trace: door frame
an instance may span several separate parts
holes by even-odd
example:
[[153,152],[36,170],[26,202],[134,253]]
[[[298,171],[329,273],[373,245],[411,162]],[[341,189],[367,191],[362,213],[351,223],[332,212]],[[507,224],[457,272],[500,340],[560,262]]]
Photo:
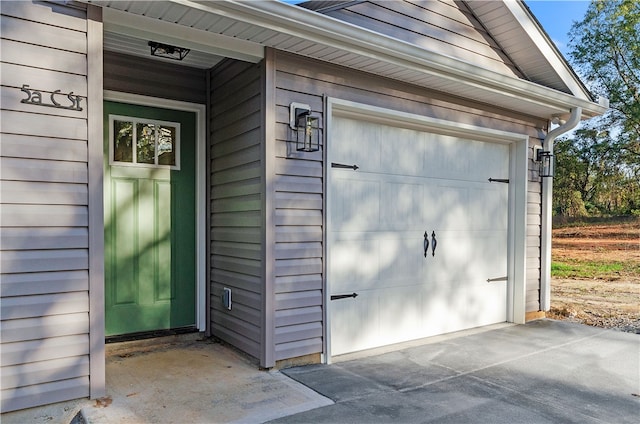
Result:
[[137,105],[171,109],[195,113],[196,117],[196,188],[196,235],[196,315],[195,319],[197,330],[203,332],[207,330],[206,313],[206,209],[206,105],[159,98],[148,96],[105,90],[103,96],[105,101],[113,101]]
[[323,288],[324,292],[324,341],[322,362],[331,364],[331,327],[330,284],[328,274],[331,264],[329,252],[333,241],[329,236],[332,225],[331,218],[329,214],[331,198],[330,163],[333,161],[330,136],[334,117],[348,118],[372,121],[376,123],[409,128],[427,132],[432,132],[475,140],[509,144],[509,177],[508,251],[507,266],[508,272],[507,295],[507,321],[519,324],[525,323],[526,301],[526,236],[528,165],[528,149],[529,135],[499,130],[424,116],[336,98],[326,97],[325,114],[326,124],[324,146],[324,193],[326,194],[324,202],[324,232],[323,236],[324,274]]

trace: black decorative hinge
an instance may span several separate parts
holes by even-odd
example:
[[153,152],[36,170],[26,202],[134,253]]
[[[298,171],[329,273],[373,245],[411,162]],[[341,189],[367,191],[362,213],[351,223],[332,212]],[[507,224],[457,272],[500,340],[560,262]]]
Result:
[[356,165],[349,165],[336,163],[332,163],[331,166],[333,168],[352,169],[355,171],[356,170],[360,168]]
[[355,292],[351,294],[333,295],[329,298],[332,300],[336,300],[348,298],[355,298],[359,295]]
[[499,179],[489,178],[488,181],[491,182],[492,182],[509,183],[509,179]]

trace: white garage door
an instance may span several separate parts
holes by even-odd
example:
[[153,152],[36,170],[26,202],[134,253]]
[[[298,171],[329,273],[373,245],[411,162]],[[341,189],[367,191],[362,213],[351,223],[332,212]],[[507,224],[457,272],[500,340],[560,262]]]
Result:
[[[487,181],[491,178],[507,179],[509,175],[509,145],[478,141],[334,116],[331,129],[330,146],[328,241],[328,274],[331,356],[499,322],[507,321],[507,260],[508,184]],[[425,233],[429,246],[425,256]],[[355,164],[359,169],[345,168]]]

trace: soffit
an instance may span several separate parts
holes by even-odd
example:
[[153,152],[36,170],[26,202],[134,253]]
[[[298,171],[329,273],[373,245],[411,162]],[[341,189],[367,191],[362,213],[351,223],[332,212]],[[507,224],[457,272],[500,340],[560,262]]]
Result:
[[[516,78],[507,77],[449,57],[434,54],[420,47],[295,6],[275,1],[266,2],[173,0],[169,1],[109,1],[98,0],[90,2],[104,7],[105,32],[111,49],[115,49],[119,41],[115,34],[142,40],[152,40],[189,48],[196,52],[207,53],[212,64],[219,57],[229,57],[252,62],[260,62],[265,46],[321,60],[443,92],[539,117],[566,114],[571,107],[579,106],[585,109],[584,116],[593,116],[602,113],[602,108],[592,102]],[[206,66],[206,60],[200,66]]]
[[[152,39],[134,37],[125,35],[115,32],[104,32],[104,49],[108,51],[118,52],[140,57],[150,58],[150,50],[149,41],[157,41],[156,37]],[[183,66],[205,69],[209,69],[225,58],[224,56],[217,55],[196,50],[191,50],[184,59],[178,62],[172,59],[158,58],[158,60],[170,63],[178,63]],[[177,47],[185,47],[181,45]]]
[[465,1],[468,6],[505,52],[524,73],[529,80],[561,91],[569,92],[583,99],[590,99],[590,95],[570,66],[551,40],[535,17],[523,1],[507,0],[505,1]]

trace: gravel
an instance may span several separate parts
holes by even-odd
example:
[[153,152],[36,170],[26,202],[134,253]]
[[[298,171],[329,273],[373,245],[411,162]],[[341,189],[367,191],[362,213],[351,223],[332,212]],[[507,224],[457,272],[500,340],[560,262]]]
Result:
[[577,311],[573,308],[565,308],[560,309],[552,307],[547,314],[548,318],[563,320],[597,327],[610,329],[629,333],[640,334],[640,319],[636,316],[629,316],[621,314],[616,315],[604,314],[586,309]]

